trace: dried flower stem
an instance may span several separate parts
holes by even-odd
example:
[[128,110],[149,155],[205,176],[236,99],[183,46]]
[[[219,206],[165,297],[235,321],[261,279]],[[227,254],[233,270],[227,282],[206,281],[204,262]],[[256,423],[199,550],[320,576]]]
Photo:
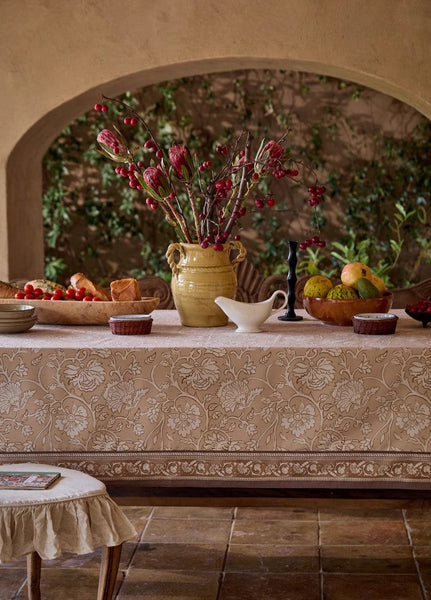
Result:
[[199,227],[199,217],[197,209],[196,202],[191,184],[185,181],[185,186],[189,197],[192,209],[197,237],[197,240],[199,244],[202,242],[202,239]]
[[227,224],[224,231],[224,235],[229,235],[234,225],[236,219],[235,215],[241,206],[243,200],[244,194],[244,188],[246,184],[246,172],[248,165],[250,155],[251,137],[250,133],[248,131],[245,144],[244,163],[242,167],[241,179],[240,182],[236,199]]

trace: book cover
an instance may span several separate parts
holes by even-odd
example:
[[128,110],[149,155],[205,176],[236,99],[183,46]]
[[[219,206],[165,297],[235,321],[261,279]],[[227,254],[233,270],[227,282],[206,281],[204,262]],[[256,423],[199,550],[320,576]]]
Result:
[[55,481],[62,475],[58,472],[52,472],[18,471],[12,472],[0,471],[0,489],[47,489]]

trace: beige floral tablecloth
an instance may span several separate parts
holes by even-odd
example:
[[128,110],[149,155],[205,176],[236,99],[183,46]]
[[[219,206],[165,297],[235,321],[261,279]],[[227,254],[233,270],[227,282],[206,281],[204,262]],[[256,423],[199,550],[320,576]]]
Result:
[[236,334],[235,326],[201,329],[180,327],[176,311],[155,311],[151,336],[113,336],[108,327],[36,326],[27,334],[0,336],[0,460],[32,455],[73,468],[78,467],[105,480],[127,478],[156,480],[245,482],[282,485],[319,485],[352,481],[394,485],[401,483],[429,485],[431,472],[431,330],[395,311],[400,317],[395,335],[367,336],[355,334],[351,327],[328,327],[306,316],[303,322],[285,323],[272,316],[260,334]]

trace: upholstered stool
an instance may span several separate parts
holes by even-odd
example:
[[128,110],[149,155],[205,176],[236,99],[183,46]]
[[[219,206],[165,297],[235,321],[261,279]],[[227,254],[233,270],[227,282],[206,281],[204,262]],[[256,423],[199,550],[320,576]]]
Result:
[[7,562],[27,554],[28,596],[29,600],[40,600],[41,559],[54,559],[66,552],[81,554],[93,552],[96,548],[103,547],[97,600],[110,600],[113,594],[121,555],[122,543],[137,535],[134,527],[107,493],[105,485],[93,477],[78,471],[44,464],[23,463],[19,464],[0,465],[0,471],[15,471],[60,472],[62,476],[47,489],[41,490],[24,490],[0,489],[0,562]]

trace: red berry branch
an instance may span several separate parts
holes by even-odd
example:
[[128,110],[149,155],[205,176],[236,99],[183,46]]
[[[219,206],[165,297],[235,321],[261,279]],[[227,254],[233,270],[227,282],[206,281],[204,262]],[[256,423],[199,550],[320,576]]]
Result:
[[[104,97],[103,103],[97,103],[94,108],[99,112],[109,113],[109,106],[104,102],[111,102],[121,106],[126,114],[122,124],[130,126],[142,125],[148,137],[142,148],[128,141],[117,126],[102,130],[97,137],[101,154],[117,164],[115,170],[118,175],[129,179],[129,186],[143,192],[146,197],[146,204],[153,210],[161,209],[165,213],[165,218],[175,229],[179,240],[199,244],[205,247],[212,245],[215,250],[222,250],[225,243],[232,237],[239,239],[239,234],[234,232],[240,227],[240,221],[247,212],[247,205],[258,210],[275,207],[275,199],[271,193],[264,198],[256,197],[256,193],[262,180],[272,177],[277,180],[286,179],[309,189],[308,205],[315,211],[321,203],[325,188],[319,185],[312,169],[308,169],[314,183],[308,187],[300,177],[300,172],[296,166],[301,166],[303,173],[307,168],[288,156],[286,149],[287,131],[279,140],[261,141],[258,149],[253,152],[252,146],[253,140],[250,132],[244,131],[235,141],[231,147],[218,145],[215,150],[225,160],[217,172],[209,160],[202,161],[183,144],[174,144],[165,153],[146,121],[132,108],[120,100]],[[313,244],[323,248],[325,242],[316,235],[301,242],[299,248],[305,249]],[[151,158],[147,164],[137,156],[140,151]],[[316,212],[315,217],[317,231],[319,227]]]

